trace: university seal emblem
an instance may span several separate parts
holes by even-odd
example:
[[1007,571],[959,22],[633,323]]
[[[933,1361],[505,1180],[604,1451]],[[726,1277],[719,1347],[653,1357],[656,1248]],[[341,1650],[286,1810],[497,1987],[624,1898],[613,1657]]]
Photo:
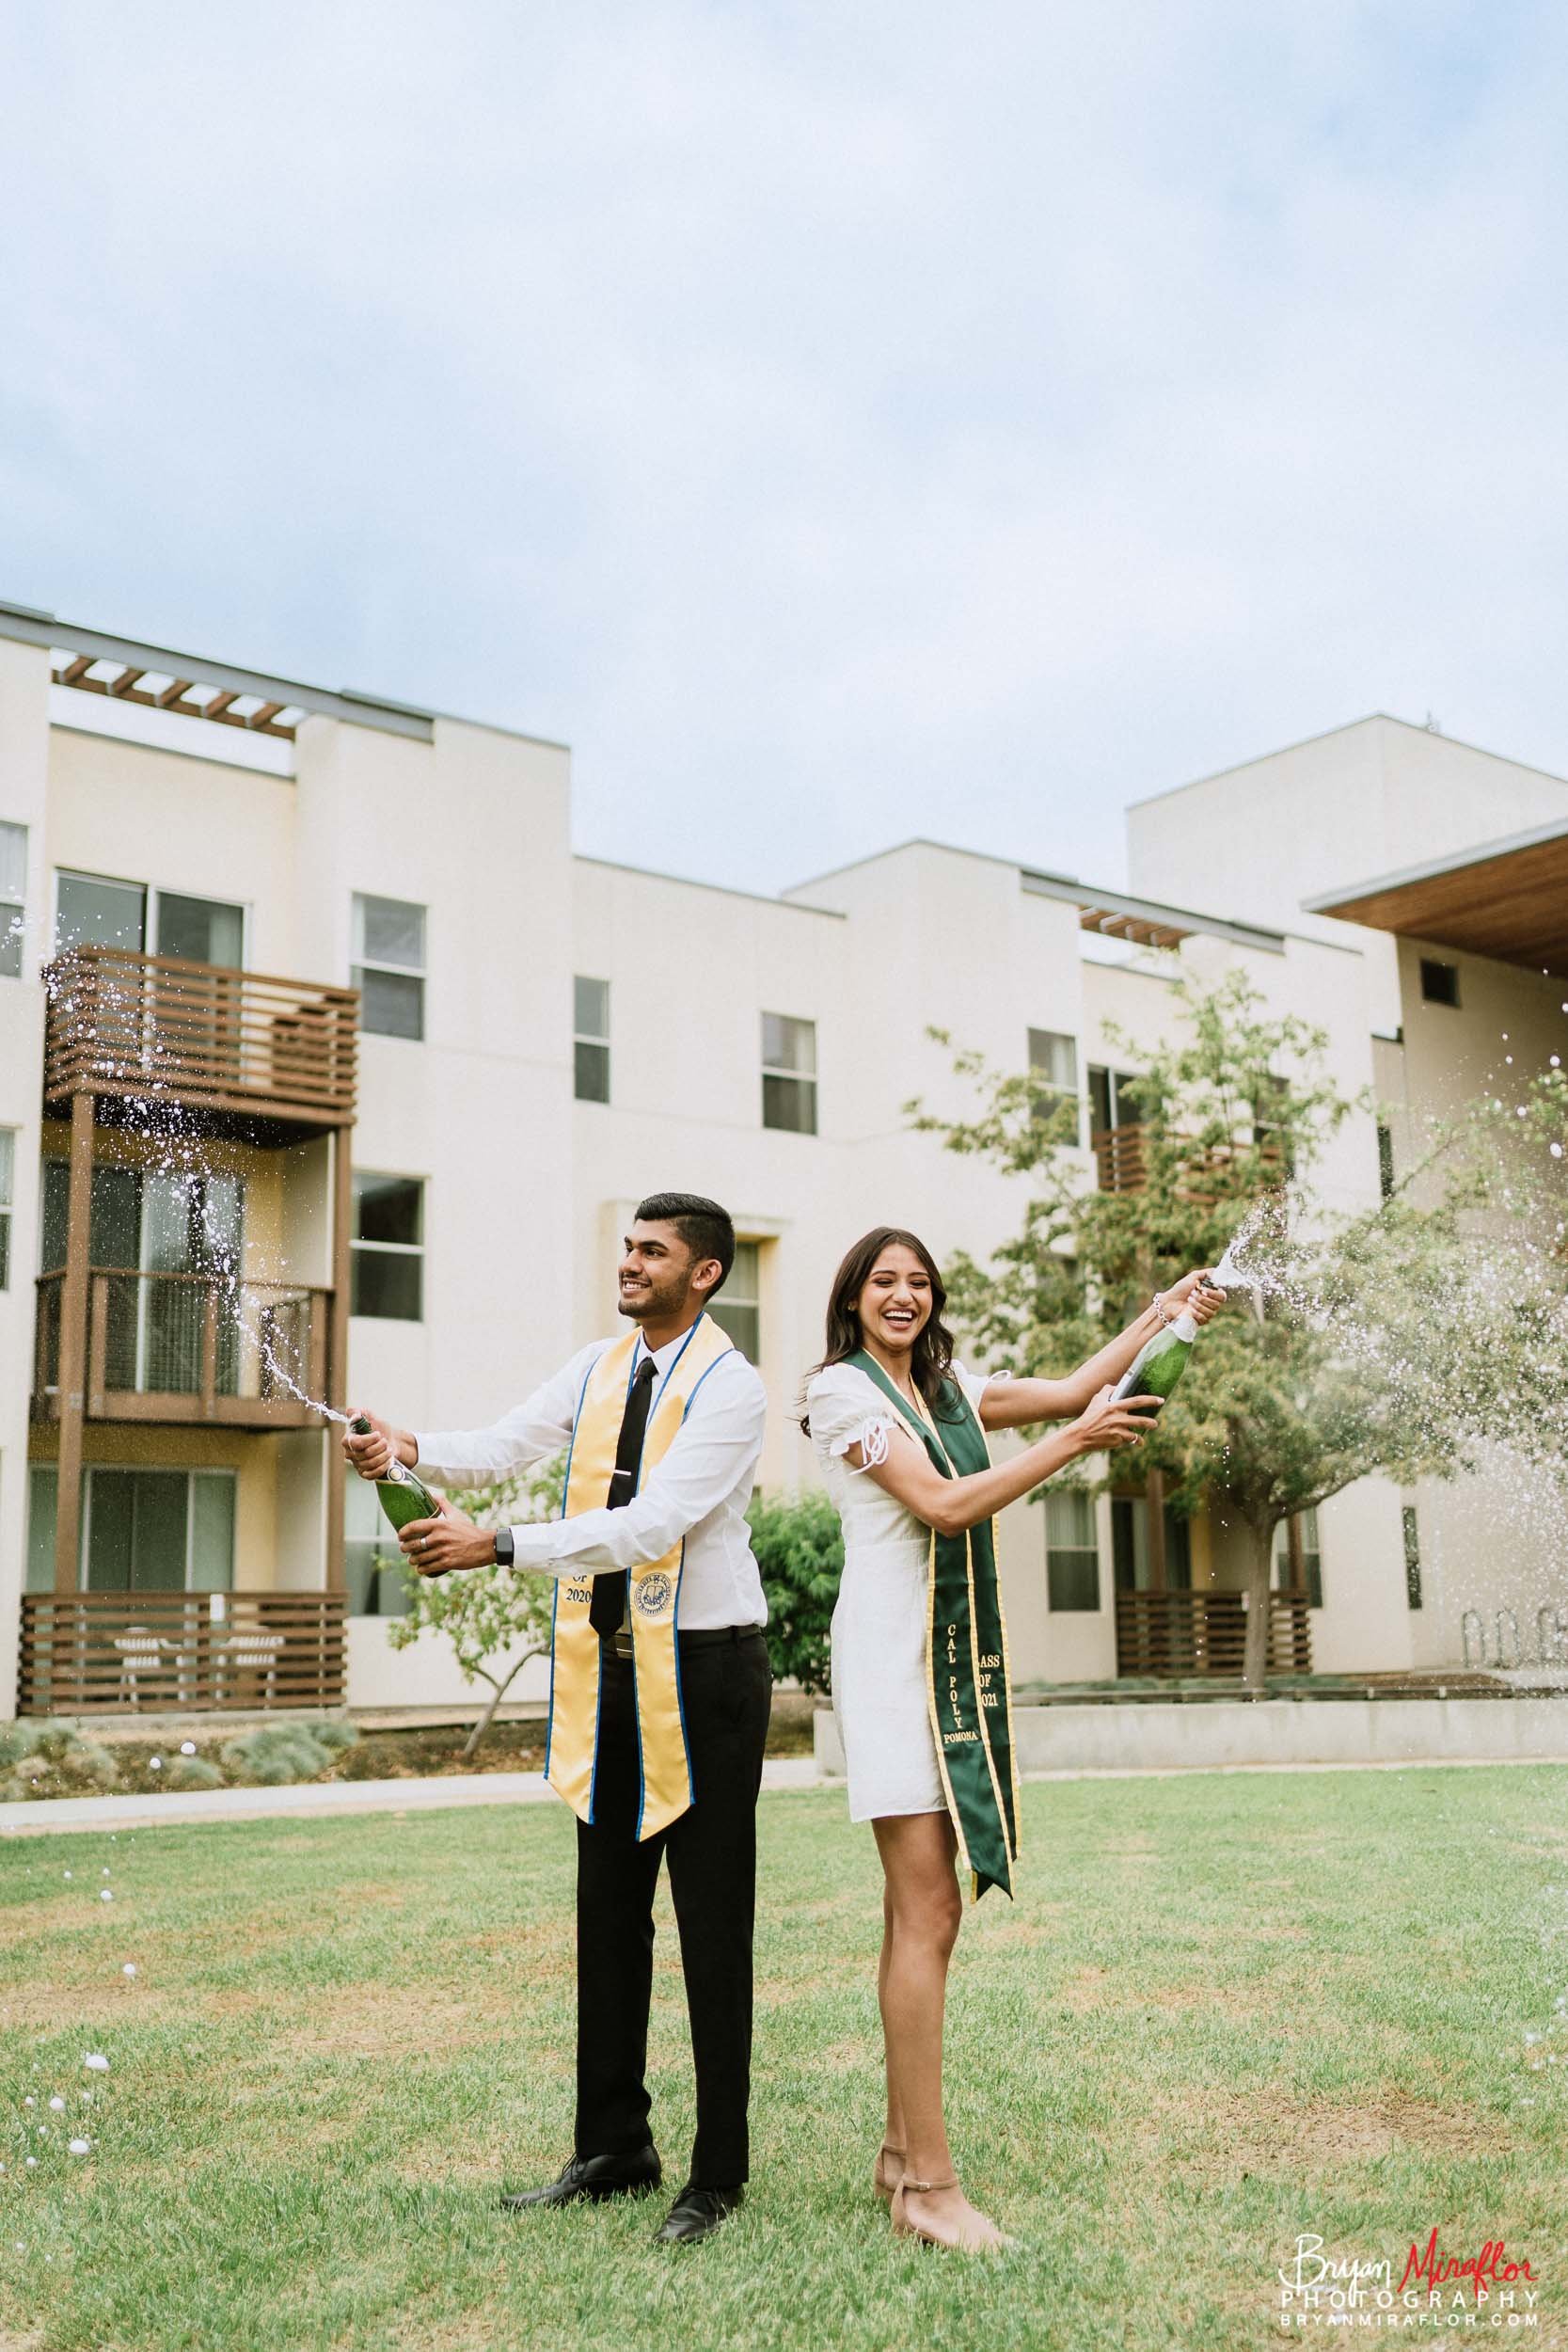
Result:
[[673,1590],[672,1580],[665,1572],[657,1571],[641,1579],[633,1580],[632,1590],[635,1605],[641,1614],[649,1619],[656,1619],[662,1615],[671,1603]]

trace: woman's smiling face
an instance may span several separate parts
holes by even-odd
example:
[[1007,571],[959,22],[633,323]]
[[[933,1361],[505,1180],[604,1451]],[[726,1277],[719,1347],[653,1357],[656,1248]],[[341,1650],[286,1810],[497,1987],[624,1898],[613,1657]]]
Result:
[[888,1353],[909,1352],[931,1315],[932,1303],[930,1278],[920,1257],[905,1244],[890,1244],[878,1259],[855,1302],[863,1338],[873,1339]]

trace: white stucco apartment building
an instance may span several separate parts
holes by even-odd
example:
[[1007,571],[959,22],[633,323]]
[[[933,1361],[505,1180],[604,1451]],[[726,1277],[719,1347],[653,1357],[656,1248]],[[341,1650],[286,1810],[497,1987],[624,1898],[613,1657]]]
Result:
[[[1098,1181],[1122,1067],[1103,1025],[1150,1041],[1172,1017],[1168,959],[1207,975],[1241,964],[1270,1005],[1322,1024],[1338,1080],[1394,1104],[1388,1127],[1484,1080],[1505,1027],[1521,1069],[1561,1048],[1568,939],[1524,942],[1510,926],[1518,861],[1568,874],[1568,785],[1396,721],[1375,717],[1130,810],[1130,872],[1159,902],[1030,866],[914,841],[767,898],[576,856],[566,749],[475,723],[274,678],[0,606],[0,1715],[19,1707],[441,1703],[466,1694],[443,1645],[388,1646],[398,1579],[377,1568],[373,1495],[340,1474],[334,1442],[287,1386],[368,1404],[415,1426],[491,1420],[613,1317],[613,1266],[630,1206],[650,1188],[699,1189],[731,1207],[744,1246],[720,1307],[764,1373],[772,1405],[762,1482],[789,1487],[812,1474],[792,1408],[847,1243],[882,1219],[981,1255],[1017,1226],[1019,1202],[1002,1179],[910,1132],[905,1104],[961,1100],[931,1025],[1005,1065],[1035,1064],[1080,1097],[1084,1182]],[[1549,1529],[1514,1558],[1486,1540],[1485,1496],[1368,1483],[1333,1501],[1303,1536],[1311,1589],[1295,1601],[1317,1669],[1390,1670],[1459,1661],[1466,1636],[1530,1647],[1539,1608],[1564,1596]],[[1151,1597],[1144,1502],[1135,1497],[1010,1509],[1001,1543],[1016,1677],[1050,1682],[1113,1677],[1140,1611],[1181,1622],[1239,1611],[1240,1539],[1207,1518],[1167,1531],[1163,1593]],[[1321,1175],[1333,1204],[1378,1198],[1380,1140],[1370,1114],[1343,1129]],[[243,1315],[235,1331],[217,1274],[237,1263]]]

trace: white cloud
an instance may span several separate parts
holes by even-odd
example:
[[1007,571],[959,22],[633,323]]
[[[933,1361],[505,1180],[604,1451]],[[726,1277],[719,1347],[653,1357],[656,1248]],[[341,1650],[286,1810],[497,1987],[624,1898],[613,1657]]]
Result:
[[0,79],[8,246],[0,357],[1,591],[100,625],[562,736],[577,747],[580,845],[765,887],[916,830],[1116,879],[1124,800],[1383,706],[1549,765],[1568,764],[1555,679],[1565,515],[1560,123],[1568,27],[1544,7],[1492,11],[1449,0],[1214,0],[1083,8],[894,7],[364,5],[224,11],[144,0],[129,52],[122,12],[83,0],[31,23]]

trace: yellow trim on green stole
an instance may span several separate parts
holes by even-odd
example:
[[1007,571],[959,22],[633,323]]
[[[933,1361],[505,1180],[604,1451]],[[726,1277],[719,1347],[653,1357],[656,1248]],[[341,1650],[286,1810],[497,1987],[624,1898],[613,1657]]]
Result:
[[[681,1702],[676,1632],[684,1537],[664,1557],[630,1569],[627,1592],[641,1767],[638,1839],[649,1838],[682,1815],[693,1802]],[[594,1819],[594,1788],[601,1679],[600,1638],[590,1623],[594,1578],[581,1576],[558,1581],[553,1636],[551,1699],[546,1780],[585,1822]],[[562,1511],[564,1518],[606,1506],[639,1338],[635,1330],[605,1351],[589,1375],[576,1416]],[[733,1343],[705,1313],[692,1327],[669,1371],[657,1382],[643,1441],[640,1483],[668,1452],[700,1382]]]

